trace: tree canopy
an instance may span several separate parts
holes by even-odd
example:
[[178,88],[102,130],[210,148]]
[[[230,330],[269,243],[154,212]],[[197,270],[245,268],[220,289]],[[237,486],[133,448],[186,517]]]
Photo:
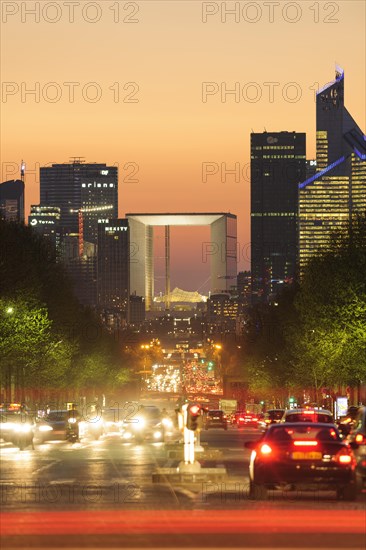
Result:
[[9,384],[10,375],[23,393],[34,387],[53,390],[93,391],[100,392],[121,385],[128,379],[128,371],[123,368],[121,346],[104,328],[100,320],[94,312],[80,305],[74,294],[72,285],[64,269],[47,243],[29,227],[0,220],[0,364],[2,379]]

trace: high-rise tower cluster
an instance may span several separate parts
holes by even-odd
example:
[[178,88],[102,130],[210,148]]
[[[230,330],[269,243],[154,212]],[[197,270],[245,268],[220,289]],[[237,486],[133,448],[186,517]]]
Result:
[[344,71],[337,67],[335,80],[318,91],[316,99],[316,160],[306,160],[305,135],[287,132],[251,134],[251,244],[252,298],[254,302],[271,300],[282,285],[300,275],[310,258],[329,245],[332,234],[348,224],[354,213],[366,213],[366,137],[344,105]]
[[366,137],[352,117],[344,105],[344,73],[342,69],[337,68],[335,80],[318,91],[316,99],[316,142],[317,172],[302,182],[299,187],[299,262],[301,272],[309,259],[319,250],[327,246],[330,238],[333,233],[347,224],[354,213],[366,212]]
[[129,320],[129,228],[127,220],[118,219],[118,167],[97,163],[84,163],[79,159],[73,159],[71,163],[57,164],[40,168],[40,192],[41,204],[32,206],[29,223],[46,237],[52,237],[60,259],[64,264],[72,279],[77,297],[83,304],[97,309],[108,324],[122,326]]

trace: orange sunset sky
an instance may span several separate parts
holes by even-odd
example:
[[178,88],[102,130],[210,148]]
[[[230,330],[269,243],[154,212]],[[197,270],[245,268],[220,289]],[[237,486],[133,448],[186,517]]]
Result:
[[[250,184],[248,175],[250,132],[293,130],[307,133],[307,158],[315,158],[315,90],[334,78],[335,62],[345,69],[345,105],[365,132],[366,47],[365,38],[366,19],[365,2],[361,0],[277,2],[203,2],[195,0],[72,2],[6,2],[2,0],[1,64],[2,68],[1,181],[18,177],[21,158],[26,161],[26,217],[30,206],[39,202],[39,167],[54,162],[66,162],[73,156],[82,156],[87,161],[119,165],[119,216],[129,212],[207,212],[230,211],[238,216],[239,269],[250,267],[247,249],[250,239]],[[202,242],[209,240],[208,228],[172,228],[172,285],[191,290],[208,290],[209,265],[202,260]],[[202,164],[217,163],[218,171],[202,180]],[[240,162],[241,176],[225,175],[220,169],[221,163],[229,169]],[[162,290],[161,268],[162,260],[157,257],[156,290]],[[214,93],[203,100],[202,91],[205,82],[210,82]],[[236,86],[240,96],[220,94]],[[236,3],[239,8],[237,15],[225,14],[225,9],[234,9]],[[25,92],[39,86],[38,98]],[[70,83],[74,81],[74,99],[70,100]],[[36,16],[27,13],[36,6]],[[102,97],[94,101],[96,90]],[[163,240],[157,231],[157,244]]]

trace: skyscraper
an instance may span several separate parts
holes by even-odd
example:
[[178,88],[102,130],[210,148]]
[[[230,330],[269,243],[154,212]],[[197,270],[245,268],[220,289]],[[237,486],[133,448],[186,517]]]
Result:
[[130,237],[129,224],[127,219],[105,219],[98,224],[97,279],[98,310],[102,312],[107,324],[111,324],[110,320],[121,325],[129,321],[130,271]]
[[297,272],[298,251],[297,240],[298,194],[298,185],[306,176],[306,134],[285,131],[276,133],[251,133],[251,265],[252,287],[252,301],[266,301],[281,288],[285,282],[293,280]]
[[60,164],[40,168],[40,185],[41,207],[56,207],[60,209],[61,251],[61,258],[73,281],[75,293],[81,303],[91,307],[97,307],[97,262],[98,220],[108,218],[118,218],[118,168],[99,163],[83,163],[78,159],[70,163]]
[[88,164],[75,161],[68,164],[54,164],[49,167],[40,167],[40,201],[42,206],[49,205],[59,207],[61,211],[60,223],[64,234],[79,234],[80,239],[96,244],[97,240],[97,220],[105,215],[112,218],[118,218],[118,167],[110,167],[105,164]]
[[0,184],[0,217],[8,221],[23,223],[24,221],[24,181],[20,180],[10,180]]
[[28,217],[28,224],[35,231],[47,239],[55,252],[59,251],[61,238],[60,227],[60,208],[54,207],[35,205],[31,205],[30,215]]
[[353,213],[366,211],[366,137],[352,117],[344,105],[344,70],[337,68],[334,80],[318,91],[316,99],[316,143],[317,171],[299,185],[299,230],[300,270],[302,271],[308,261],[317,251],[327,247],[329,239],[333,232],[348,223]]

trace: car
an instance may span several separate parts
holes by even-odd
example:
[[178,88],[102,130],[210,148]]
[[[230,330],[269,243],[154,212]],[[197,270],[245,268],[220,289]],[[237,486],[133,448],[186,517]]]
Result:
[[4,442],[11,443],[22,450],[29,446],[33,447],[33,443],[35,428],[35,420],[33,416],[25,412],[11,411],[4,411],[0,413],[0,437]]
[[358,412],[352,429],[346,440],[352,448],[356,458],[357,463],[356,470],[356,480],[361,489],[366,483],[366,406],[358,407]]
[[334,424],[333,414],[328,410],[324,409],[310,408],[299,408],[297,409],[289,409],[285,410],[282,418],[280,422],[318,422],[325,423]]
[[103,426],[105,434],[122,434],[123,420],[124,416],[121,408],[110,408],[103,411]]
[[136,443],[142,443],[145,441],[164,442],[165,438],[165,426],[163,422],[163,416],[161,410],[157,406],[151,405],[140,405],[136,413],[126,416],[123,422],[123,433],[122,435],[125,440],[133,439]]
[[36,430],[36,437],[39,443],[44,443],[51,440],[65,440],[69,438],[71,424],[78,424],[79,429],[77,434],[81,436],[85,433],[83,428],[85,424],[82,420],[81,414],[76,410],[61,409],[59,410],[50,410],[45,417],[38,420]]
[[243,412],[239,412],[236,416],[236,424],[238,428],[245,427],[253,427],[257,428],[258,426],[259,415],[256,413],[245,411],[241,411]]
[[356,462],[352,449],[341,438],[336,426],[328,423],[301,422],[279,423],[270,425],[260,440],[245,443],[245,447],[252,450],[250,459],[249,472],[250,483],[249,494],[250,498],[259,500],[267,498],[269,489],[278,489],[320,490],[331,489],[336,491],[337,498],[352,501],[356,499],[357,493],[355,472]]
[[84,422],[82,423],[83,431],[83,436],[96,440],[98,440],[105,432],[105,423],[103,414],[102,410],[95,406],[90,408],[84,418]]
[[270,409],[265,413],[263,417],[258,420],[258,428],[263,432],[271,425],[275,423],[279,423],[281,420],[285,411],[285,409]]
[[223,410],[209,410],[206,415],[204,422],[204,426],[205,430],[209,430],[211,428],[222,428],[226,431],[228,429],[227,422],[227,418]]

